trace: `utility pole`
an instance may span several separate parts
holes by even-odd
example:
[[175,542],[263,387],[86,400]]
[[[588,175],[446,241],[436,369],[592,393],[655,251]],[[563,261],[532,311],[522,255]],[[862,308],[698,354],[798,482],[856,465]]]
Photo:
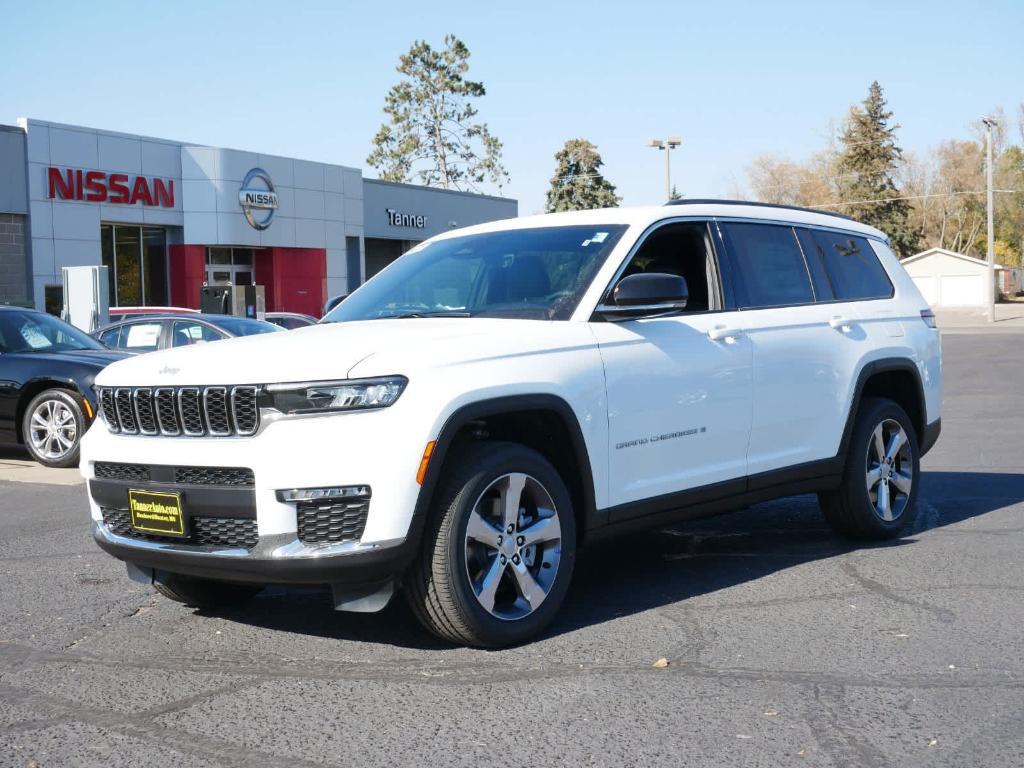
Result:
[[681,145],[681,138],[678,136],[669,136],[666,140],[654,139],[648,140],[647,146],[658,149],[665,152],[665,158],[666,162],[665,195],[666,200],[671,199],[671,176],[670,155],[672,150]]
[[995,294],[996,290],[994,249],[994,216],[993,193],[993,156],[992,133],[997,124],[995,120],[990,117],[984,117],[982,121],[986,129],[986,183],[987,205],[987,250],[988,272],[988,321],[992,324],[995,320]]

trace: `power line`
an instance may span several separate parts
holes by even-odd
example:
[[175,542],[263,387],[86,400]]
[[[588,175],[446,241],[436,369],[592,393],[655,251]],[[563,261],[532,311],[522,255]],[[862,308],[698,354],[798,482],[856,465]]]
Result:
[[[839,207],[851,205],[860,205],[910,200],[966,195],[981,195],[986,194],[986,190],[979,190],[975,191],[952,191],[945,193],[936,193],[920,195],[899,196],[867,200],[851,201],[845,201],[826,203],[818,203],[812,204],[808,207],[821,208]],[[1024,190],[993,190],[993,192],[1000,193],[1018,193]]]

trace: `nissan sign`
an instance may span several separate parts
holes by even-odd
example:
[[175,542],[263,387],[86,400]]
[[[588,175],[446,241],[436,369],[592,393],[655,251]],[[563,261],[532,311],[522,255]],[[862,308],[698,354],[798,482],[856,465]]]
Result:
[[275,212],[278,207],[278,198],[269,174],[260,168],[254,168],[246,174],[239,192],[239,203],[248,222],[252,227],[258,230],[265,230],[270,226]]

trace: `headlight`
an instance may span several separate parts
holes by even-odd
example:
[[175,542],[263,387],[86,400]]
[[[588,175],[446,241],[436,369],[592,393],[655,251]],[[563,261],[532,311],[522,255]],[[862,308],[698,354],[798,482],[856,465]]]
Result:
[[309,382],[267,385],[267,391],[275,408],[285,414],[297,414],[331,412],[385,408],[393,404],[403,392],[408,380],[400,375],[379,378],[321,382]]

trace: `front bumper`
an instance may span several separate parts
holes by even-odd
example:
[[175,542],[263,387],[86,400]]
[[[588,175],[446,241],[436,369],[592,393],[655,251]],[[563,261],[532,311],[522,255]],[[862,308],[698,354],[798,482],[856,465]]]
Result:
[[136,567],[217,580],[265,584],[344,585],[374,584],[393,580],[404,572],[415,554],[416,536],[385,545],[354,542],[314,547],[303,544],[290,534],[263,536],[252,549],[205,547],[145,540],[113,534],[102,522],[93,521],[93,539],[107,553]]

